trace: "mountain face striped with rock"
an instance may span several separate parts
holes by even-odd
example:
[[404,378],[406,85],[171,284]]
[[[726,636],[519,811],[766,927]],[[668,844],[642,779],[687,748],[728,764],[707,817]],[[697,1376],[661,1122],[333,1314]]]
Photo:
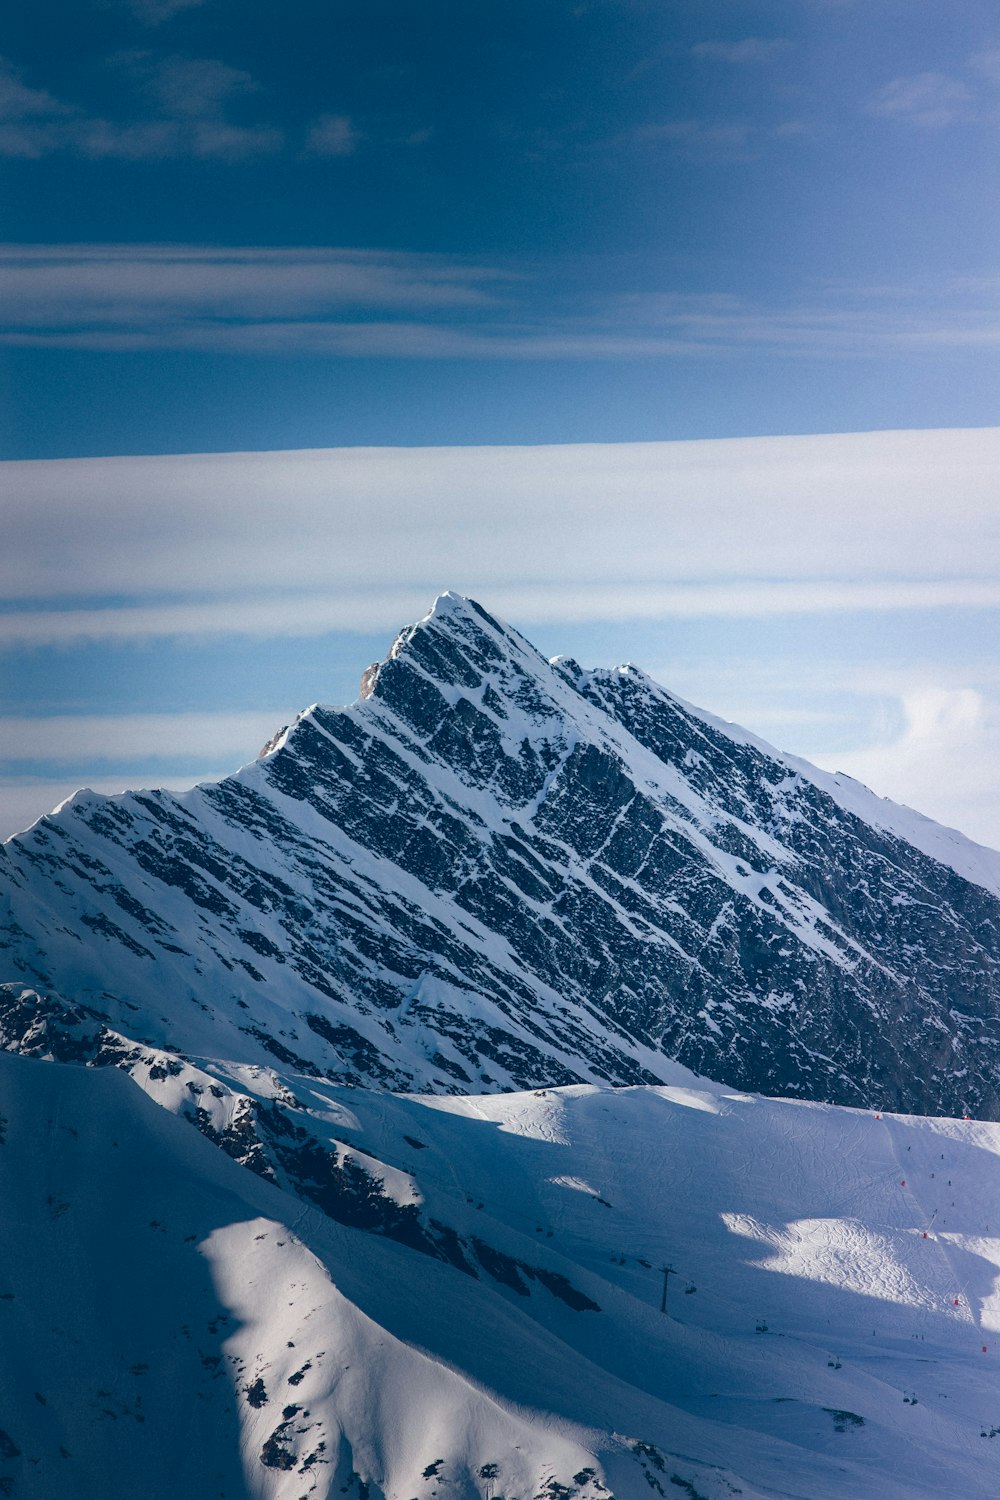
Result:
[[585,672],[571,659],[544,660],[526,640],[471,601],[448,593],[366,673],[355,705],[310,708],[237,774],[178,796],[163,791],[107,797],[84,791],[2,847],[0,870],[0,1040],[9,1050],[69,1057],[85,1033],[88,1061],[116,1036],[171,1052],[396,1091],[472,1093],[577,1083],[657,1083],[669,1077],[670,1062],[757,1092],[926,1113],[1000,1115],[1000,857],[685,705],[633,666]]

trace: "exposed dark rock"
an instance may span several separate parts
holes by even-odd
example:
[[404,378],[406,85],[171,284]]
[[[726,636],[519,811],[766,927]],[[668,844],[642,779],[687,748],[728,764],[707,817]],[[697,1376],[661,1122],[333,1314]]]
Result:
[[0,855],[1,977],[62,998],[67,1025],[47,1040],[45,1011],[10,1002],[0,1023],[3,1044],[35,1055],[84,1060],[121,1031],[160,1051],[168,1047],[384,1088],[465,1092],[583,1081],[658,1082],[670,1057],[704,1074],[762,1092],[907,1110],[1000,1116],[1000,902],[988,890],[850,811],[787,762],[681,704],[632,667],[588,673],[564,659],[551,664],[475,604],[448,596],[427,619],[403,631],[351,709],[315,708],[239,775],[186,794],[83,795],[4,846]]

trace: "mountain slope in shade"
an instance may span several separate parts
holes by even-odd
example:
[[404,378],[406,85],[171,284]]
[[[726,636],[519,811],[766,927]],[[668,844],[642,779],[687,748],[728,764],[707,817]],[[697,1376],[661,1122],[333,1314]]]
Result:
[[[223,1500],[459,1500],[631,1500],[682,1495],[694,1500],[986,1500],[996,1494],[1000,1333],[1000,1126],[900,1117],[746,1095],[703,1082],[617,1090],[588,1086],[496,1096],[394,1096],[242,1066],[206,1071],[118,1036],[116,1067],[108,1034],[94,1066],[0,1054],[0,1199],[0,1492],[20,1500],[172,1500],[180,1494]],[[49,1015],[49,1048],[36,1036],[38,1056],[88,1044],[85,1018]],[[675,1268],[661,1314],[664,1265]]]
[[764,1092],[936,1112],[1000,1114],[1000,907],[989,854],[836,778],[829,778],[686,706],[633,667],[587,672],[565,658],[547,662],[520,636],[470,601],[448,594],[367,673],[356,705],[312,708],[237,775],[185,794],[80,795],[4,846],[0,862],[1,974],[59,1002],[83,1005],[126,1034],[185,1053],[395,1089],[467,1092],[575,1082],[652,1083],[669,1076],[669,1061]]

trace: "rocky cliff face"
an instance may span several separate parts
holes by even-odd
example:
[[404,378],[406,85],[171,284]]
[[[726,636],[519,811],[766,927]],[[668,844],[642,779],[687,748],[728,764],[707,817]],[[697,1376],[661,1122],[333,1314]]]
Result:
[[349,708],[313,707],[237,775],[177,797],[165,792],[108,798],[85,792],[4,846],[0,861],[0,981],[10,980],[6,1045],[31,1023],[20,985],[78,1007],[152,1046],[398,1090],[477,1092],[580,1081],[653,1082],[666,1076],[667,1060],[756,1091],[925,1112],[1000,1114],[1000,908],[985,852],[775,752],[681,703],[632,666],[587,673],[566,658],[547,663],[525,640],[470,601],[448,594],[365,675],[365,695]]

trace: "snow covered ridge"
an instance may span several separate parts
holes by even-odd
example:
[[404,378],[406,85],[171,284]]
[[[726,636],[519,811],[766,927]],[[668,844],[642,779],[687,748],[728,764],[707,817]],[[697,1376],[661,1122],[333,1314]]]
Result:
[[680,702],[632,666],[588,672],[564,657],[551,661],[472,601],[446,594],[365,673],[363,697],[347,708],[315,706],[275,737],[259,760],[215,786],[108,798],[84,792],[4,846],[0,858],[1,978],[86,1008],[124,1035],[178,1052],[392,1090],[464,1093],[579,1083],[653,1084],[672,1077],[673,1063],[763,1093],[944,1114],[1000,1115],[1000,857],[788,757]]
[[[190,1060],[134,1042],[78,1008],[45,1001],[21,1056],[0,1054],[0,1389],[0,1492],[20,1500],[175,1500],[179,1496],[266,1500],[674,1500],[992,1500],[996,1493],[1000,1340],[1000,1126],[767,1099],[692,1079],[618,1090],[587,1085],[506,1095],[400,1097],[252,1066]],[[8,1014],[31,997],[8,993]]]

